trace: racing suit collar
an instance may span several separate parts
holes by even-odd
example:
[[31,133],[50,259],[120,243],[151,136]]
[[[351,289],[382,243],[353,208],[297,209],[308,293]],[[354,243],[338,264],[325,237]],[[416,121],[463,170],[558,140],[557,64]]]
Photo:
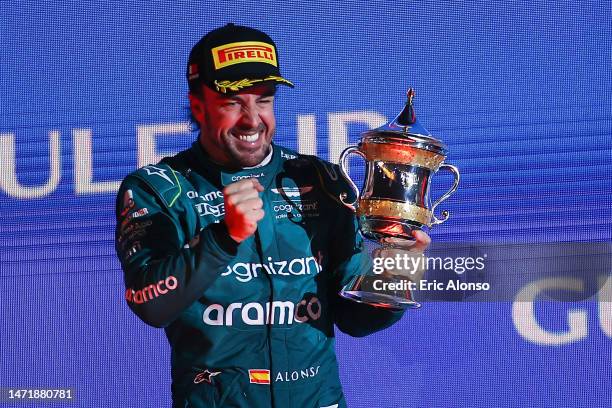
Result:
[[251,168],[239,169],[230,169],[213,162],[198,142],[197,140],[192,145],[191,150],[195,156],[196,162],[193,167],[203,176],[217,186],[222,187],[245,178],[257,178],[264,188],[268,188],[272,182],[277,169],[281,162],[280,149],[277,145],[271,144],[272,151],[270,160],[263,165]]

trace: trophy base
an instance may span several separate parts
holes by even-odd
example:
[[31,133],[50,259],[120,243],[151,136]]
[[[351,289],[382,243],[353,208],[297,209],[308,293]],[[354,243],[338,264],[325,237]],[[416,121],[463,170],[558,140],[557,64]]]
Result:
[[399,220],[394,218],[365,216],[360,216],[360,228],[362,233],[366,238],[376,242],[382,242],[384,238],[399,238],[409,240],[415,240],[411,233],[415,230],[421,230],[424,224],[403,220]]
[[418,308],[422,305],[412,299],[412,293],[409,289],[399,290],[376,290],[376,286],[375,281],[379,281],[392,284],[401,285],[402,279],[384,278],[380,276],[357,276],[341,290],[340,295],[344,298],[360,303],[366,304],[380,308],[398,310],[413,309]]

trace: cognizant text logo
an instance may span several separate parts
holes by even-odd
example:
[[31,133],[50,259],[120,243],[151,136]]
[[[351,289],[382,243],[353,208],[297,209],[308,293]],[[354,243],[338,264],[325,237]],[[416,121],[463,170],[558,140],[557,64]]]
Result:
[[290,301],[275,301],[262,304],[256,302],[246,303],[232,303],[225,307],[219,304],[212,304],[206,307],[203,313],[203,322],[208,325],[215,326],[233,326],[236,320],[250,326],[258,326],[270,324],[277,325],[299,323],[318,320],[322,312],[322,307],[318,298],[315,295],[308,300],[303,299],[296,304]]
[[321,260],[311,256],[289,260],[273,261],[271,257],[267,257],[268,263],[247,263],[241,262],[227,266],[227,270],[221,276],[233,275],[239,282],[248,282],[259,275],[262,271],[272,275],[291,276],[295,276],[317,274],[322,270]]

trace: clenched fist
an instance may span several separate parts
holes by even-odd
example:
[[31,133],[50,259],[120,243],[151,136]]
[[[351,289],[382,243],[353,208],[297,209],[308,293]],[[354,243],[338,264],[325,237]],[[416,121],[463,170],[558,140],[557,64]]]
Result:
[[257,179],[253,178],[247,178],[228,185],[223,189],[225,212],[225,222],[231,238],[239,243],[254,234],[257,228],[257,222],[264,217],[263,202],[259,195],[264,189]]

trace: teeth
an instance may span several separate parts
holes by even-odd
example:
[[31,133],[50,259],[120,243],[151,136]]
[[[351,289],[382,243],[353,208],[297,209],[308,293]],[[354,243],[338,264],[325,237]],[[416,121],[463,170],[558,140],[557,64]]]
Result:
[[248,135],[238,135],[239,139],[242,141],[250,142],[254,142],[258,140],[259,136],[259,133],[254,133],[256,134]]

